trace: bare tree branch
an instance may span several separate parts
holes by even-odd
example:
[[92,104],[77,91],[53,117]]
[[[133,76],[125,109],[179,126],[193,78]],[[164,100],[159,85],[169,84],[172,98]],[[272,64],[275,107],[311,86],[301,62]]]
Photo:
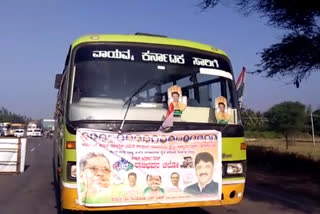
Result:
[[[257,64],[257,70],[252,73],[265,74],[265,76],[271,78],[276,76],[289,77],[294,84],[298,87],[300,82],[312,73],[320,68],[320,59],[319,55],[320,51],[320,1],[286,0],[234,0],[234,4],[239,8],[241,13],[247,16],[255,12],[268,19],[268,24],[278,28],[281,28],[289,30],[288,34],[284,35],[282,41],[269,47],[264,49],[260,54],[261,60],[259,64]],[[217,4],[222,2],[222,0],[202,0],[201,5],[202,9],[214,8]]]

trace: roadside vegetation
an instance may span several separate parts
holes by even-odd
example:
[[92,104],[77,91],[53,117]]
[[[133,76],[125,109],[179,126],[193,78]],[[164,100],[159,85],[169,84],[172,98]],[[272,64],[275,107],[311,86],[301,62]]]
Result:
[[25,116],[14,113],[7,110],[6,108],[2,107],[0,109],[0,122],[4,122],[19,123],[27,123],[32,120],[31,119]]
[[320,146],[313,147],[312,143],[299,142],[289,147],[289,151],[285,149],[285,142],[265,139],[263,142],[259,142],[253,143],[261,145],[254,145],[250,143],[247,150],[247,160],[248,170],[247,179],[249,183],[265,188],[276,193],[277,191],[286,193],[290,195],[300,196],[302,203],[313,201],[315,206],[319,205],[317,200],[320,196],[320,160],[319,156],[320,150]]
[[[267,111],[262,113],[247,109],[243,109],[242,114],[245,126],[245,136],[248,144],[247,151],[247,165],[248,169],[247,180],[252,184],[277,192],[285,192],[290,195],[299,195],[304,199],[316,199],[320,197],[319,191],[320,185],[320,109],[312,111],[311,107],[305,107],[303,104],[295,102],[283,102],[274,106]],[[312,114],[315,136],[315,142],[312,142],[311,119]]]
[[298,138],[307,140],[311,140],[312,134],[312,124],[313,122],[315,136],[320,136],[320,108],[312,112],[311,106],[306,107],[306,106],[299,102],[286,101],[272,106],[267,112],[256,112],[250,109],[242,109],[242,117],[245,128],[245,136],[248,138],[259,138],[276,139],[285,138],[288,145],[292,139]]
[[[320,172],[320,109],[313,111],[310,106],[306,107],[302,103],[286,101],[275,105],[265,112],[256,112],[250,109],[243,109],[242,116],[245,127],[245,135],[248,146],[248,165],[260,166],[266,169],[293,170],[306,170],[310,169],[312,173],[316,167]],[[313,121],[314,133],[314,143],[312,136],[312,123]]]
[[[248,148],[258,152],[267,152],[272,153],[283,154],[291,156],[302,156],[309,159],[317,161],[320,161],[320,139],[317,139],[317,141],[315,141],[315,147],[312,142],[301,140],[298,139],[293,141],[292,142],[288,149],[286,149],[286,144],[285,140],[279,139],[258,139],[255,141],[249,141],[248,143],[249,147]],[[262,148],[259,151],[258,148]]]
[[318,57],[320,49],[320,21],[319,23],[320,12],[319,1],[307,1],[297,0],[293,1],[283,0],[236,0],[232,1],[222,0],[201,0],[199,5],[202,10],[208,10],[222,5],[229,7],[237,8],[239,13],[248,16],[254,14],[260,16],[262,20],[268,25],[283,30],[284,33],[279,41],[265,48],[257,54],[260,56],[260,62],[256,65],[256,69],[251,73],[260,74],[268,78],[273,78],[275,77],[289,79],[298,89],[303,79],[307,79],[313,72],[318,72],[320,65],[320,58]]

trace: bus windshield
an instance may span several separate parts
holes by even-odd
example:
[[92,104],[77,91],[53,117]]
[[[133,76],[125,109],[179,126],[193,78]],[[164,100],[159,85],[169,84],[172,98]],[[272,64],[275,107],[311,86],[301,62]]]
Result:
[[180,50],[158,46],[154,47],[101,44],[92,44],[77,48],[74,55],[73,72],[70,82],[72,86],[69,98],[69,117],[70,121],[89,120],[123,120],[126,108],[125,104],[138,88],[150,81],[132,100],[126,120],[155,121],[162,121],[168,109],[168,89],[174,85],[181,87],[182,98],[186,99],[186,107],[177,121],[185,122],[216,123],[214,112],[216,98],[222,96],[226,98],[228,111],[232,116],[231,123],[237,123],[233,78],[229,63],[226,58],[206,52],[200,52],[189,50]]

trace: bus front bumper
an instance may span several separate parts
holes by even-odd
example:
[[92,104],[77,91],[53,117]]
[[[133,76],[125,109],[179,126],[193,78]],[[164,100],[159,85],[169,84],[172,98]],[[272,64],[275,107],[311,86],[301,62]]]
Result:
[[213,201],[191,202],[167,203],[159,203],[140,205],[113,206],[95,207],[88,207],[78,204],[77,199],[78,199],[77,192],[77,188],[70,188],[63,186],[61,188],[61,206],[63,209],[79,211],[93,211],[116,210],[128,210],[151,209],[175,208],[188,207],[214,206],[228,205],[236,204],[240,202],[243,197],[244,191],[244,181],[243,183],[227,184],[223,184],[222,189],[223,196],[222,200]]

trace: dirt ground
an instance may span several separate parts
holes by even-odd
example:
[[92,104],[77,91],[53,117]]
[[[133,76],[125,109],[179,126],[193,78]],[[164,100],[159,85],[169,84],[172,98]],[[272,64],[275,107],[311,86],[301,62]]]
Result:
[[312,139],[295,139],[291,141],[290,140],[288,151],[286,148],[286,143],[285,139],[251,139],[251,141],[248,141],[248,146],[259,146],[263,147],[267,149],[270,149],[284,153],[292,153],[310,158],[317,161],[318,159],[320,162],[320,139],[316,139],[315,144],[312,143]]
[[320,179],[319,174],[301,173],[286,172],[280,171],[264,168],[253,166],[248,166],[247,179],[247,185],[254,186],[265,189],[265,190],[274,194],[287,194],[291,198],[302,203],[316,206],[320,206],[319,202],[320,194]]
[[[269,146],[266,141],[263,144],[257,145],[249,145],[247,151],[247,184],[255,187],[264,189],[269,193],[277,194],[278,193],[282,195],[284,194],[296,201],[307,204],[320,206],[319,200],[320,198],[320,161],[316,158],[320,154],[317,152],[319,148],[315,148],[311,145],[306,145],[300,143],[296,145],[297,151],[283,151],[279,149],[279,145],[272,141]],[[304,155],[301,151],[306,149],[314,150],[317,154],[314,156]]]

